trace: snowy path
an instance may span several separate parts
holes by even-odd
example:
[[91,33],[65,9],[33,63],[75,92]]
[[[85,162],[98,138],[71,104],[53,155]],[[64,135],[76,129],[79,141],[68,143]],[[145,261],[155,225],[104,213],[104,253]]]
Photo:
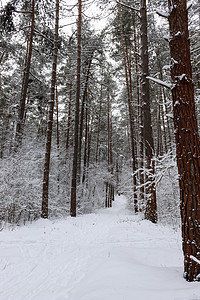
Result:
[[200,300],[200,283],[187,283],[182,277],[182,258],[180,234],[167,227],[152,224],[146,221],[140,221],[137,216],[133,216],[126,209],[126,199],[121,196],[116,199],[113,209],[101,210],[96,214],[86,215],[55,222],[47,220],[40,220],[29,226],[11,231],[5,230],[0,233],[0,300],[127,300]]

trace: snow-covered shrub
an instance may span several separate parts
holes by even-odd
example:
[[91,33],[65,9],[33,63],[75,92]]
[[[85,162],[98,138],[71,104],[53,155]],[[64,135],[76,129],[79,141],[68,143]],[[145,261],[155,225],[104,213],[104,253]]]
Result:
[[168,153],[157,159],[156,165],[156,179],[157,199],[158,217],[160,222],[165,223],[169,223],[176,226],[180,224],[180,198],[179,194],[178,175],[178,171],[177,167],[175,154],[173,155]]
[[41,173],[43,162],[43,156],[41,153],[41,149],[37,147],[34,150],[26,146],[26,152],[23,148],[18,152],[14,155],[6,157],[0,160],[0,167],[1,171],[0,182],[0,222],[4,221],[6,222],[18,224],[23,223],[34,220],[40,217],[41,201],[41,196],[42,180]]
[[[180,221],[179,191],[178,178],[178,174],[176,160],[175,155],[168,153],[156,159],[155,164],[155,171],[154,180],[156,188],[156,195],[158,215],[158,221],[163,223],[167,223],[175,225],[179,225]],[[122,174],[119,185],[119,192],[125,195],[128,199],[129,209],[134,212],[134,205],[133,182],[133,173],[131,169],[131,162],[127,161],[123,167]],[[137,191],[138,207],[141,214],[143,215],[146,205],[146,200],[143,202],[140,201],[139,192],[140,194],[140,183],[137,177]],[[142,169],[144,176],[146,171],[148,170]],[[138,178],[139,171],[137,169],[136,173]],[[144,186],[145,191],[146,186]]]
[[[0,181],[0,223],[24,224],[28,221],[32,221],[39,218],[41,214],[42,192],[43,179],[44,157],[45,148],[44,143],[35,138],[29,138],[26,136],[25,142],[18,150],[18,151],[8,156],[4,156],[0,161],[0,168],[1,172]],[[57,149],[52,148],[49,188],[49,217],[51,218],[65,216],[69,213],[69,197],[71,176],[70,165],[62,153],[58,159]]]

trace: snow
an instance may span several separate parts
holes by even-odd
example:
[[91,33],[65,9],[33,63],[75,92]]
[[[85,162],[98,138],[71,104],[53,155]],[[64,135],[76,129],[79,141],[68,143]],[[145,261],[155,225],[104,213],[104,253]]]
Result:
[[[199,264],[200,264],[200,260],[199,260],[195,257],[192,255],[190,255],[190,257],[191,259]],[[199,273],[199,275],[200,275],[200,274]]]
[[178,106],[179,104],[180,106],[180,103],[177,99],[174,104],[174,107]]
[[162,11],[160,9],[156,9],[156,13],[161,16],[165,18],[168,18],[169,16],[168,12]]
[[166,82],[163,81],[159,79],[151,77],[152,76],[147,76],[146,78],[151,80],[155,82],[155,83],[159,83],[158,84],[170,89],[174,88],[173,87],[173,84]]
[[169,35],[164,35],[163,38],[165,40],[168,42],[170,42],[171,38],[171,36]]
[[175,37],[180,37],[182,34],[179,30],[175,35]]
[[171,66],[169,65],[164,65],[162,69],[165,70],[170,70]]
[[180,81],[185,80],[187,80],[186,74],[182,74],[179,76],[176,77],[179,78]]
[[117,197],[113,204],[113,208],[103,209],[92,214],[84,215],[74,218],[69,217],[63,220],[56,221],[48,220],[39,220],[32,224],[12,230],[4,229],[0,234],[0,300],[7,300],[106,300],[162,300],[200,300],[200,286],[198,282],[187,283],[183,278],[183,260],[181,246],[181,237],[180,230],[175,230],[167,226],[155,225],[148,221],[142,220],[139,216],[135,216],[126,208],[127,202],[125,197],[122,195]]
[[178,60],[177,62],[174,58],[171,58],[172,65],[173,64],[178,64]]

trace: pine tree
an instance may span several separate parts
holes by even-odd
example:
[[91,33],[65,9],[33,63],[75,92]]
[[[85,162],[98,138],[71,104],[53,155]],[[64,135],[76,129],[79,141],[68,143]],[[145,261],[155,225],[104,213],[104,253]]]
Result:
[[21,95],[20,100],[19,111],[18,120],[16,128],[16,147],[18,147],[21,143],[23,131],[23,127],[25,119],[25,104],[27,96],[28,85],[29,81],[30,70],[32,54],[33,42],[34,29],[35,17],[35,0],[32,0],[32,16],[31,21],[30,34],[27,49],[27,57],[25,63],[25,68],[22,83]]
[[147,204],[145,214],[145,218],[155,223],[157,222],[157,214],[156,193],[156,189],[155,184],[153,180],[154,170],[154,163],[153,161],[154,147],[151,116],[150,107],[150,101],[149,80],[146,78],[149,74],[149,64],[148,47],[147,24],[146,0],[140,0],[140,9],[141,31],[141,65],[142,73],[141,84],[142,102],[143,120],[143,124],[144,128],[143,131],[143,135],[145,146],[145,150],[147,166],[147,170],[148,174],[146,176],[146,181],[150,183],[147,189]]
[[192,78],[192,71],[190,57],[190,45],[188,27],[187,0],[168,0],[169,12],[168,16],[170,32],[170,51],[172,64],[171,69],[171,75],[173,87],[172,92],[174,116],[174,120],[177,160],[179,177],[181,212],[182,228],[182,235],[184,259],[184,276],[187,281],[200,281],[200,146],[194,100],[194,88]]
[[56,0],[56,11],[55,28],[54,45],[53,64],[52,68],[51,89],[51,98],[49,101],[49,106],[47,130],[46,150],[45,155],[44,171],[43,180],[43,184],[42,205],[42,210],[41,217],[44,218],[48,218],[48,196],[49,182],[50,162],[51,148],[52,138],[53,116],[55,98],[56,78],[57,61],[58,53],[58,37],[59,15],[59,0]]
[[76,77],[77,75],[76,97],[75,118],[74,139],[74,143],[73,164],[72,176],[71,191],[71,203],[70,214],[72,217],[76,217],[76,212],[77,192],[77,181],[78,157],[79,127],[79,111],[80,91],[80,85],[81,65],[81,33],[82,13],[82,1],[80,0],[78,2],[78,30],[77,51],[77,72]]

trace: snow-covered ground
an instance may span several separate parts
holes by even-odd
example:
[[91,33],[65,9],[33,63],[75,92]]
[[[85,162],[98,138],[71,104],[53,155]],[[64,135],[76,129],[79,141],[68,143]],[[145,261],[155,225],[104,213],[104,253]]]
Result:
[[188,283],[182,278],[183,268],[183,262],[180,232],[175,231],[171,228],[153,224],[147,221],[143,221],[129,212],[126,208],[126,200],[123,195],[115,200],[113,208],[101,210],[94,214],[85,215],[74,218],[69,217],[64,220],[55,221],[39,220],[33,224],[13,230],[5,230],[0,233],[0,300],[114,300],[200,300],[200,282]]

